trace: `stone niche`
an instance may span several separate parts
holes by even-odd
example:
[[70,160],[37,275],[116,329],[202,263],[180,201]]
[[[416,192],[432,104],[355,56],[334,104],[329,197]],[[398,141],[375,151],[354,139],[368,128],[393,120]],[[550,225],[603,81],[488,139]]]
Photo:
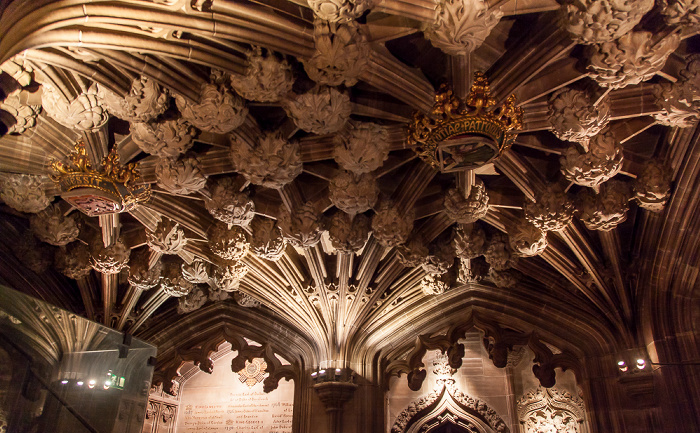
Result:
[[[253,359],[253,363],[247,363],[244,370],[237,372],[231,371],[231,362],[237,354],[231,347],[230,343],[223,343],[211,357],[214,365],[213,372],[209,374],[190,364],[186,364],[181,370],[182,375],[178,392],[179,402],[174,422],[173,433],[191,433],[205,431],[211,433],[235,432],[240,433],[256,433],[260,432],[291,433],[292,429],[294,394],[294,382],[281,380],[277,389],[267,394],[263,392],[263,381],[266,376],[264,359],[260,358]],[[289,364],[283,360],[282,364]],[[258,343],[248,342],[254,345]]]

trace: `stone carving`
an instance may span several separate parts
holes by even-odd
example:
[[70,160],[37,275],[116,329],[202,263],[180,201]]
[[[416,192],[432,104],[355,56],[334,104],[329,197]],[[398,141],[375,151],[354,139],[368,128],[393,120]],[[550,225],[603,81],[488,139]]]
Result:
[[251,51],[247,52],[247,67],[244,75],[231,75],[230,80],[232,86],[238,94],[249,100],[260,102],[277,102],[290,92],[294,83],[294,79],[291,67],[286,60],[280,60],[272,53],[266,50],[264,55],[261,47],[254,47]]
[[285,208],[280,213],[280,217],[278,220],[278,224],[285,239],[289,242],[298,247],[311,247],[315,245],[320,241],[323,230],[321,222],[321,216],[315,205],[311,203],[305,203],[298,208],[292,215]]
[[429,254],[429,249],[427,243],[420,236],[415,236],[405,243],[400,245],[396,248],[397,258],[398,260],[403,266],[411,268],[421,266],[427,263]]
[[283,106],[289,117],[295,122],[296,126],[308,132],[320,135],[334,133],[340,130],[346,123],[351,113],[352,106],[348,95],[334,88],[325,86],[318,86],[304,94],[294,96],[291,100],[287,101]]
[[53,255],[51,249],[46,245],[39,242],[34,236],[31,231],[27,230],[21,237],[18,243],[13,246],[12,250],[16,257],[28,268],[38,274],[45,272],[51,266]]
[[660,13],[664,16],[666,23],[671,26],[675,26],[679,25],[684,26],[695,26],[700,24],[700,0],[659,0],[657,3],[660,9]]
[[337,252],[356,253],[362,249],[366,244],[369,238],[371,227],[370,219],[363,214],[355,215],[354,217],[342,212],[336,212],[330,219],[328,226],[328,232],[331,243]]
[[181,268],[182,274],[185,279],[191,283],[195,284],[206,283],[209,281],[210,269],[209,263],[201,259],[196,258],[190,263],[182,263]]
[[251,296],[242,292],[238,291],[234,293],[234,299],[239,306],[247,308],[256,308],[260,306],[260,302]]
[[583,0],[579,2],[568,2],[562,10],[562,25],[570,34],[574,41],[584,44],[603,43],[617,39],[629,32],[637,25],[645,14],[651,10],[654,5],[654,0],[625,0],[621,1],[603,0]]
[[248,272],[248,267],[243,262],[235,260],[221,262],[214,272],[214,281],[216,286],[221,290],[228,292],[233,292],[239,289],[240,282]]
[[654,86],[654,95],[656,99],[656,104],[662,108],[662,112],[655,114],[654,116],[658,123],[668,126],[685,128],[693,126],[700,116],[700,84],[700,55],[696,54],[686,57],[686,67],[679,72],[680,77],[676,83],[667,83],[659,84]]
[[547,248],[547,242],[546,233],[527,220],[522,220],[513,228],[509,232],[509,239],[512,250],[518,255],[522,257],[530,257],[541,254]]
[[488,3],[483,0],[436,0],[436,9],[434,21],[424,27],[424,35],[431,43],[435,47],[450,55],[457,56],[466,56],[482,45],[484,41],[503,16],[503,12],[499,9],[489,9]]
[[626,220],[627,212],[629,208],[628,201],[630,197],[630,191],[628,187],[625,183],[618,181],[611,181],[602,186],[599,194],[594,194],[589,191],[582,191],[580,196],[579,217],[587,228],[591,230],[608,231],[613,229],[618,225]]
[[509,244],[507,235],[502,233],[498,233],[493,235],[484,253],[484,257],[491,267],[497,271],[502,271],[513,267],[517,263],[518,257],[513,254]]
[[302,172],[303,166],[298,142],[285,140],[280,133],[267,132],[261,137],[255,146],[251,146],[244,141],[237,138],[234,133],[231,137],[231,158],[236,171],[240,173],[251,183],[273,189],[279,189],[292,181]]
[[202,171],[200,167],[200,160],[195,156],[187,156],[189,157],[171,158],[160,158],[156,164],[155,169],[158,186],[173,194],[188,195],[196,192],[200,190],[206,185],[207,177]]
[[15,118],[15,122],[8,130],[7,134],[23,134],[26,130],[36,126],[36,120],[41,109],[41,105],[26,105],[21,103],[19,92],[14,92],[5,98],[5,100],[0,102],[0,108],[11,115]]
[[368,42],[359,25],[355,21],[342,24],[316,19],[314,23],[314,32],[315,52],[310,59],[304,62],[304,67],[309,77],[317,83],[332,86],[344,85],[349,87],[357,83],[358,79],[369,63],[371,52]]
[[188,294],[178,299],[178,303],[177,310],[178,314],[186,314],[195,311],[203,306],[208,300],[207,296],[203,290],[199,287],[194,287]]
[[519,273],[512,269],[505,269],[500,271],[490,268],[489,271],[489,277],[494,284],[495,285],[500,288],[510,289],[516,286],[519,280]]
[[639,206],[653,212],[658,212],[662,211],[671,195],[671,182],[672,172],[667,166],[656,160],[649,160],[644,165],[634,184],[633,189],[635,194],[635,198]]
[[420,282],[420,287],[422,292],[426,295],[438,295],[442,294],[450,288],[448,284],[441,280],[440,275],[426,274]]
[[477,181],[472,187],[469,193],[469,196],[465,198],[461,191],[456,188],[449,189],[445,196],[444,202],[445,212],[448,217],[461,224],[467,224],[472,223],[486,216],[488,209],[488,204],[489,198],[486,192],[483,182],[477,179]]
[[601,86],[615,89],[637,84],[650,79],[663,67],[669,55],[677,49],[681,40],[679,32],[675,32],[659,40],[654,40],[652,33],[644,31],[635,31],[624,35],[616,40],[589,46],[587,51],[588,63],[587,69],[591,75]]
[[588,147],[588,151],[583,153],[574,145],[570,146],[560,158],[561,170],[567,179],[579,185],[595,188],[614,176],[621,170],[623,157],[622,147],[615,139],[611,132],[607,131],[592,137]]
[[21,87],[28,87],[33,81],[33,69],[19,54],[7,60],[0,65],[0,71],[5,72],[18,82]]
[[93,83],[87,90],[70,101],[65,99],[54,87],[47,83],[43,83],[42,105],[47,115],[48,115],[59,123],[70,129],[82,131],[92,131],[100,128],[108,121],[109,117],[107,110],[102,105],[102,100],[98,97],[97,85]]
[[138,146],[142,150],[147,153],[162,157],[176,157],[184,153],[192,147],[197,130],[184,119],[180,117],[175,119],[169,119],[156,122],[136,123],[131,123],[131,127],[132,139]]
[[523,427],[525,433],[559,432],[564,433],[582,433],[585,410],[584,402],[581,398],[566,391],[561,391],[555,388],[544,388],[539,385],[536,390],[528,392],[517,401],[517,410],[520,423]]
[[447,273],[454,263],[455,253],[450,242],[441,242],[439,241],[431,245],[431,252],[426,261],[422,265],[424,271],[429,274],[436,275],[441,275]]
[[362,16],[364,12],[372,7],[375,1],[371,0],[306,0],[309,6],[317,17],[323,20],[331,22],[346,22],[354,20]]
[[90,262],[90,253],[88,247],[81,242],[74,242],[69,244],[65,247],[57,250],[54,258],[54,262],[57,269],[67,277],[76,280],[84,277],[88,275],[92,269]]
[[129,263],[129,275],[127,280],[130,285],[140,290],[148,290],[157,286],[160,282],[163,267],[162,263],[159,259],[150,267],[150,259],[151,253],[149,249],[139,249],[131,255]]
[[252,234],[251,245],[251,251],[257,256],[266,260],[275,261],[279,260],[284,254],[286,246],[286,241],[276,221],[268,218],[260,218],[253,220],[251,227]]
[[241,183],[231,177],[220,179],[210,187],[211,199],[205,200],[205,205],[210,214],[220,221],[230,226],[232,225],[247,226],[253,219],[255,215],[255,204],[245,192],[240,192]]
[[30,219],[30,227],[35,236],[40,240],[55,246],[64,246],[76,240],[79,234],[79,222],[76,214],[65,215],[58,204],[55,204],[42,211],[31,216]]
[[536,202],[526,202],[523,207],[526,219],[536,227],[543,231],[557,231],[561,230],[568,225],[572,218],[575,209],[572,202],[562,188],[555,184],[549,184],[541,193],[536,196]]
[[126,267],[129,261],[130,254],[130,250],[126,247],[121,239],[117,240],[109,247],[104,246],[102,239],[97,238],[92,242],[91,249],[91,264],[94,270],[106,274],[116,274]]
[[210,286],[208,290],[209,294],[209,299],[213,302],[217,302],[226,300],[230,298],[230,292],[226,291],[223,290],[215,286],[213,287]]
[[199,96],[199,103],[193,103],[179,95],[175,96],[176,104],[183,118],[193,125],[201,130],[217,134],[225,134],[242,125],[248,114],[248,110],[243,99],[231,91],[225,83],[229,81],[227,76],[219,71],[212,71],[212,83],[202,85]]
[[183,250],[187,243],[187,239],[183,230],[177,222],[164,217],[158,224],[154,233],[146,228],[146,242],[152,250],[159,253],[173,255],[178,254]]
[[0,178],[0,198],[9,206],[17,211],[29,213],[36,213],[41,211],[47,207],[50,203],[50,199],[46,196],[43,185],[43,178],[39,176],[20,174],[3,174]]
[[402,216],[392,202],[388,201],[382,201],[379,205],[375,215],[372,220],[372,228],[374,236],[379,243],[385,247],[392,248],[397,246],[405,242],[413,228],[414,215],[411,211]]
[[548,101],[548,121],[552,127],[552,131],[560,140],[579,142],[586,150],[590,138],[601,132],[609,122],[610,110],[610,102],[607,96],[594,107],[593,101],[587,92],[569,88],[564,88],[556,91],[551,95]]
[[457,256],[462,259],[474,259],[484,254],[487,239],[485,232],[479,226],[473,225],[466,225],[458,224],[454,230],[454,237],[452,241],[452,245]]
[[209,246],[212,252],[221,258],[227,260],[241,260],[248,253],[250,246],[248,240],[248,236],[245,230],[238,226],[233,226],[230,228],[225,224],[217,221],[210,229],[208,233],[209,242]]
[[142,76],[133,80],[128,94],[122,97],[103,86],[98,85],[98,95],[103,101],[105,107],[112,115],[129,122],[149,122],[165,112],[169,105],[169,99],[168,90],[162,87],[154,81],[144,76]]
[[195,286],[183,277],[180,271],[180,264],[175,261],[173,261],[164,266],[163,278],[161,280],[161,287],[164,293],[170,296],[179,298],[188,295],[193,290]]
[[334,159],[342,169],[346,170],[359,175],[372,172],[382,166],[388,156],[389,150],[389,136],[387,128],[373,123],[361,122],[350,122],[346,132],[337,136],[334,151]]
[[339,171],[331,180],[329,186],[329,198],[332,203],[341,210],[351,215],[353,215],[364,212],[372,208],[378,199],[379,193],[379,189],[375,178],[370,174],[366,174],[357,176],[347,171]]

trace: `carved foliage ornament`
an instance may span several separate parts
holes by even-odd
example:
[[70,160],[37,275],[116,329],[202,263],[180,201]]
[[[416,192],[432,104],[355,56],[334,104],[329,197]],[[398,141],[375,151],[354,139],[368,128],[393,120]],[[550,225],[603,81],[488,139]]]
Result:
[[245,141],[235,136],[235,134],[231,135],[231,158],[236,171],[240,173],[251,183],[274,189],[279,189],[293,180],[302,172],[303,166],[298,142],[285,140],[280,133],[267,132],[263,135],[256,144],[252,146]]
[[671,195],[671,181],[672,173],[670,169],[657,160],[649,160],[643,167],[634,184],[635,199],[640,207],[655,212],[659,212],[663,209]]
[[678,25],[693,26],[700,23],[700,0],[658,0],[658,4],[660,8],[660,12],[664,16],[666,23],[672,26]]
[[285,209],[280,212],[280,216],[278,223],[283,235],[289,242],[298,247],[311,247],[317,244],[321,239],[323,231],[319,212],[314,204],[310,203],[306,203],[302,205],[291,214]]
[[197,130],[192,126],[183,118],[180,117],[175,119],[168,119],[156,122],[138,123],[131,123],[131,127],[132,139],[143,152],[162,157],[176,157],[184,153],[192,147]]
[[512,288],[516,286],[519,280],[520,273],[515,270],[511,269],[505,269],[500,271],[490,268],[488,275],[491,280],[497,287],[507,289]]
[[406,267],[414,267],[421,266],[427,262],[429,254],[429,250],[426,242],[420,236],[415,236],[405,243],[398,246],[396,250],[399,263]]
[[54,263],[57,269],[67,277],[76,280],[88,275],[92,269],[90,262],[90,253],[88,247],[81,242],[74,242],[56,251]]
[[568,225],[572,218],[575,209],[573,204],[561,187],[554,184],[550,184],[537,196],[535,202],[527,202],[523,207],[526,219],[543,231],[556,231],[561,230]]
[[225,134],[242,125],[248,114],[248,110],[243,99],[231,91],[226,84],[229,78],[221,72],[215,70],[212,74],[212,83],[202,85],[199,96],[199,103],[193,103],[178,94],[175,98],[177,106],[183,118],[201,130],[217,134]]
[[627,212],[629,208],[628,201],[630,197],[629,187],[625,183],[618,181],[610,181],[602,186],[599,194],[594,194],[589,190],[581,192],[580,201],[580,218],[586,227],[591,230],[609,231],[613,229],[618,225],[626,220]]
[[106,274],[116,274],[126,267],[129,261],[130,254],[130,250],[126,247],[121,239],[116,241],[108,247],[105,247],[102,240],[98,238],[93,241],[91,248],[91,264],[94,270]]
[[374,2],[373,0],[306,0],[309,6],[317,17],[323,20],[331,22],[346,22],[354,20],[362,16],[364,12],[372,7]]
[[273,53],[267,52],[263,55],[263,50],[259,47],[255,47],[247,53],[248,64],[244,75],[230,75],[231,84],[238,94],[249,100],[260,102],[277,102],[290,92],[294,83],[294,79],[291,68],[286,60],[279,60]]
[[355,253],[362,249],[368,241],[371,229],[370,224],[370,219],[364,215],[360,214],[353,217],[342,212],[336,212],[330,219],[328,231],[330,242],[337,252]]
[[501,233],[497,233],[491,239],[484,253],[484,257],[491,267],[497,271],[502,271],[512,267],[518,262],[518,257],[513,254],[509,244],[507,235]]
[[529,392],[519,399],[517,403],[518,418],[526,433],[547,433],[551,432],[570,433],[581,433],[585,414],[585,407],[582,399],[566,391],[561,391],[555,388],[544,388],[539,385],[536,390]]
[[372,227],[373,233],[378,242],[382,245],[390,248],[395,247],[405,242],[413,228],[414,215],[411,211],[405,215],[401,215],[399,211],[391,201],[385,201],[379,204],[375,215],[372,220]]
[[526,220],[519,222],[516,226],[509,231],[509,237],[510,245],[515,254],[524,257],[530,257],[541,254],[547,248],[547,242],[546,233]]
[[75,213],[65,216],[58,204],[54,204],[46,209],[30,217],[30,227],[35,236],[42,241],[57,246],[64,246],[76,240],[79,234],[79,222]]
[[182,263],[181,268],[182,274],[185,279],[191,283],[195,284],[206,283],[209,281],[210,268],[209,263],[201,259],[195,259],[190,263]]
[[340,167],[358,175],[371,172],[381,167],[388,156],[389,150],[389,134],[385,127],[373,123],[357,122],[351,122],[346,133],[336,136],[336,144],[334,150],[334,158]]
[[161,287],[163,292],[172,297],[177,297],[177,298],[185,296],[193,290],[195,286],[183,277],[180,271],[180,264],[176,262],[169,262],[164,267],[163,277],[161,280]]
[[573,40],[579,43],[586,44],[609,42],[620,37],[629,32],[639,23],[642,18],[654,5],[654,0],[624,0],[620,1],[608,0],[584,0],[575,2],[569,2],[562,9],[562,25],[570,34]]
[[377,200],[379,195],[379,189],[375,178],[370,174],[366,174],[357,176],[345,171],[339,171],[331,180],[329,186],[329,198],[333,204],[341,210],[351,215],[353,215],[364,212],[373,207]]
[[163,254],[169,254],[174,255],[179,253],[183,250],[187,243],[187,239],[183,230],[178,223],[164,217],[158,224],[155,231],[146,230],[146,241],[149,247],[154,251]]
[[98,86],[98,94],[102,99],[107,110],[113,115],[129,122],[147,122],[154,119],[161,114],[165,112],[169,104],[168,90],[159,86],[156,82],[146,77],[142,76],[133,80],[131,86],[129,93],[123,97],[123,98],[103,86]]
[[52,263],[53,255],[51,249],[48,245],[39,242],[29,230],[26,230],[17,244],[13,246],[12,250],[16,257],[28,268],[38,274],[45,272]]
[[212,252],[221,258],[227,260],[240,260],[248,253],[250,246],[248,242],[248,236],[245,230],[238,226],[233,226],[229,229],[226,224],[217,221],[210,229],[208,234],[209,240],[209,246]]
[[588,62],[587,69],[600,86],[615,89],[637,84],[650,79],[663,67],[669,55],[677,49],[681,40],[679,32],[675,32],[659,40],[654,39],[652,33],[644,31],[628,33],[613,41],[592,45],[587,50]]
[[503,12],[499,9],[490,10],[486,1],[482,0],[436,0],[437,7],[433,23],[426,25],[424,29],[424,35],[431,43],[435,47],[450,55],[457,56],[461,55],[466,56],[479,47],[484,41],[503,16]]
[[0,178],[0,197],[7,205],[20,212],[33,213],[39,212],[46,208],[51,202],[44,192],[43,182],[44,178],[38,176],[22,174],[3,174]]
[[207,302],[208,298],[206,293],[199,287],[195,287],[188,294],[178,299],[178,303],[177,310],[178,314],[186,314],[194,311],[200,308]]
[[488,203],[489,199],[484,185],[482,181],[477,179],[477,181],[472,187],[467,198],[465,198],[461,191],[455,188],[448,190],[444,200],[445,212],[448,217],[461,224],[467,224],[472,223],[486,216],[488,209]]
[[0,65],[0,70],[6,73],[16,80],[21,87],[26,87],[33,82],[33,69],[19,54],[9,59]]
[[350,116],[352,107],[349,96],[331,87],[319,86],[304,94],[298,95],[284,104],[284,108],[291,119],[295,122],[296,126],[306,131],[320,135],[334,133],[340,130],[346,123]]
[[611,132],[607,131],[592,137],[587,152],[582,153],[575,145],[570,146],[560,158],[561,170],[567,179],[579,185],[591,187],[597,187],[617,174],[622,167],[623,154],[622,147],[615,139]]
[[237,260],[232,260],[228,261],[222,261],[214,272],[214,281],[216,286],[221,290],[228,292],[233,292],[238,290],[241,280],[247,275],[249,268],[245,263]]
[[37,105],[26,105],[22,103],[19,92],[14,92],[6,97],[5,100],[0,102],[0,109],[1,109],[10,114],[15,118],[15,122],[8,130],[7,134],[22,134],[28,129],[33,128],[36,124],[36,120],[38,115],[41,110],[41,106]]
[[426,295],[438,295],[442,294],[450,288],[448,284],[441,279],[440,275],[428,274],[421,279],[420,285],[421,291]]
[[189,195],[202,189],[206,184],[207,178],[202,171],[200,167],[200,162],[198,158],[194,156],[189,157],[171,158],[160,158],[156,164],[155,169],[157,180],[157,185],[169,192],[174,194]]
[[97,85],[95,83],[74,99],[68,100],[57,90],[49,84],[43,83],[42,105],[46,113],[59,123],[70,129],[82,131],[92,131],[100,128],[108,121],[109,117],[107,110],[103,107],[101,98],[98,95]]
[[597,106],[593,106],[593,101],[589,94],[583,91],[569,88],[564,88],[556,91],[549,97],[547,118],[552,127],[552,131],[560,140],[579,142],[586,148],[591,137],[597,135],[609,123],[610,103],[607,96],[599,102]]
[[149,249],[141,249],[136,252],[132,253],[129,265],[129,275],[127,280],[130,285],[140,290],[147,290],[157,286],[160,282],[163,267],[162,263],[159,259],[150,267],[150,258],[151,254]]
[[345,25],[316,19],[314,23],[314,39],[316,51],[309,60],[304,62],[304,67],[309,77],[319,84],[334,86],[344,85],[351,86],[357,83],[359,77],[369,63],[371,52],[368,42],[357,22],[349,22]]
[[686,57],[686,65],[684,69],[679,72],[680,77],[676,83],[664,83],[655,85],[654,90],[657,105],[661,106],[663,111],[654,115],[658,123],[668,126],[685,128],[693,126],[700,116],[700,80],[700,54],[694,54]]
[[484,230],[475,225],[466,225],[458,224],[454,230],[454,237],[452,242],[456,255],[462,259],[474,259],[484,254],[487,239]]
[[260,306],[260,302],[251,296],[242,292],[238,291],[234,293],[234,298],[237,304],[242,307],[247,308],[255,308]]
[[447,273],[454,263],[455,255],[454,250],[449,242],[436,241],[430,248],[431,252],[426,261],[422,265],[423,270],[430,274],[437,275],[441,275]]
[[228,177],[218,180],[210,189],[211,195],[211,199],[205,200],[205,205],[210,214],[220,221],[230,226],[232,225],[247,226],[255,215],[255,204],[245,192],[240,192],[241,183],[234,178]]
[[286,242],[277,223],[272,219],[260,217],[253,220],[251,227],[253,235],[251,241],[251,251],[257,256],[266,260],[275,261],[279,260],[285,252]]

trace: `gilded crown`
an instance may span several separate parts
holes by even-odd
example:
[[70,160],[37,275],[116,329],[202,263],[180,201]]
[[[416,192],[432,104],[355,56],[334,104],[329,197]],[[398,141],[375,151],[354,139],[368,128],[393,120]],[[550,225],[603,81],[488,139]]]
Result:
[[137,166],[133,163],[122,166],[115,148],[102,160],[98,170],[93,169],[88,157],[83,141],[77,141],[69,157],[70,163],[66,164],[59,161],[51,161],[50,166],[53,172],[51,178],[60,186],[62,198],[70,203],[89,216],[93,216],[124,212],[134,209],[138,204],[147,201],[150,197],[151,191],[149,185],[139,185],[140,176]]
[[495,103],[490,94],[490,85],[482,72],[476,72],[470,92],[465,101],[461,101],[443,84],[435,97],[435,103],[429,114],[415,113],[409,128],[407,141],[422,160],[443,172],[451,172],[474,169],[493,161],[502,155],[512,144],[522,126],[522,109],[516,105],[515,95],[511,95],[502,106],[494,107]]

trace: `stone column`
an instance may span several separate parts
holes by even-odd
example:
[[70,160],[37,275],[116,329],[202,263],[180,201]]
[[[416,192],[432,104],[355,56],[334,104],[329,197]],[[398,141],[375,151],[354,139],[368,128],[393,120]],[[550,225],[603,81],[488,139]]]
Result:
[[318,383],[313,386],[320,400],[323,404],[328,415],[329,423],[328,433],[342,433],[342,412],[344,404],[350,400],[358,386],[352,383],[331,381],[327,382]]

